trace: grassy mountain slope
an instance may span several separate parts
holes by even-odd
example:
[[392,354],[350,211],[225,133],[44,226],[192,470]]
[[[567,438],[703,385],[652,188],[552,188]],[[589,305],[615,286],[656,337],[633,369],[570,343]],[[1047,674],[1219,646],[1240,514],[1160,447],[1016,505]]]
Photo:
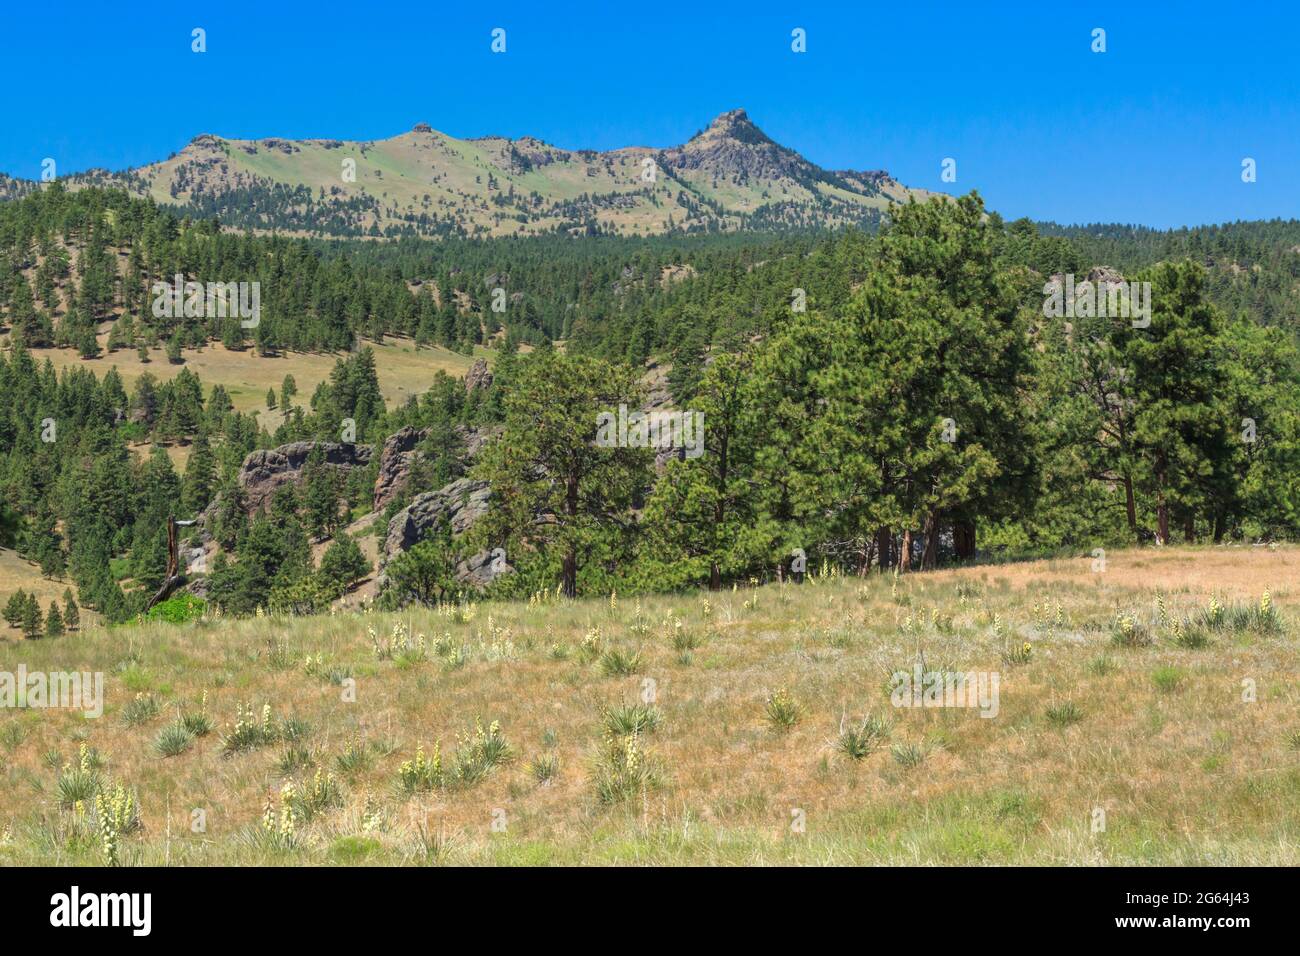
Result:
[[364,142],[333,140],[233,140],[205,134],[165,161],[120,173],[94,170],[67,178],[74,185],[113,185],[203,214],[219,214],[227,225],[325,235],[431,235],[502,236],[558,232],[634,235],[761,228],[798,228],[874,223],[891,204],[905,200],[910,191],[883,172],[828,172],[765,136],[741,109],[722,114],[684,145],[664,150],[636,146],[604,152],[560,149],[532,137],[457,139],[420,124],[409,132],[384,140]]

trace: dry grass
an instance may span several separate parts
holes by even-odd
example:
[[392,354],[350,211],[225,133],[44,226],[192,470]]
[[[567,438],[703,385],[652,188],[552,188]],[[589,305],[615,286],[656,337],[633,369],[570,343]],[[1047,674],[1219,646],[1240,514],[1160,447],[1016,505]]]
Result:
[[[77,366],[91,369],[100,379],[112,366],[117,368],[128,390],[146,370],[160,380],[170,380],[184,367],[198,375],[208,393],[215,384],[224,385],[237,411],[257,411],[260,423],[272,431],[284,419],[280,412],[266,410],[266,393],[271,387],[279,394],[285,375],[293,374],[299,392],[294,404],[306,405],[318,384],[326,380],[342,353],[286,353],[277,357],[261,357],[253,350],[231,352],[215,342],[200,350],[184,350],[184,365],[170,364],[163,348],[150,349],[150,363],[141,363],[135,349],[124,349],[89,360],[80,358],[74,349],[40,349],[32,352],[38,363],[48,357],[58,369]],[[388,406],[403,403],[412,395],[425,392],[435,372],[441,369],[456,377],[463,377],[476,356],[492,357],[490,351],[478,349],[474,357],[435,347],[416,349],[413,340],[390,337],[382,344],[367,343],[374,351],[381,391]]]
[[[34,593],[39,599],[43,613],[47,611],[51,601],[57,600],[62,610],[64,592],[71,584],[70,580],[56,580],[43,577],[39,566],[21,557],[16,551],[0,548],[0,606],[14,592],[21,589],[28,593]],[[4,648],[6,639],[19,639],[18,632],[5,626],[4,622],[0,620],[0,649]],[[80,609],[80,618],[83,627],[94,626],[98,618],[96,613],[87,609]],[[0,662],[0,670],[7,666]],[[73,587],[74,596],[77,590]]]
[[[59,809],[55,763],[74,761],[83,742],[105,758],[104,776],[138,790],[144,830],[121,840],[125,863],[779,863],[1300,864],[1300,753],[1288,743],[1297,728],[1295,549],[1180,549],[1112,553],[1105,574],[1090,573],[1091,558],[977,568],[903,578],[825,579],[803,585],[634,599],[479,605],[468,620],[454,609],[287,620],[207,621],[182,629],[151,625],[5,647],[6,667],[104,670],[106,714],[94,721],[65,711],[0,711],[0,852],[0,862],[83,864],[103,861],[95,840],[76,836],[75,811]],[[1001,672],[999,710],[992,719],[969,709],[895,708],[889,703],[888,674],[911,666],[919,649],[930,667]],[[1173,620],[1197,616],[1211,601],[1258,604],[1266,587],[1287,624],[1281,635],[1219,629],[1204,649],[1183,649],[1170,641]],[[308,759],[290,773],[301,795],[319,768],[336,776],[342,802],[299,821],[288,850],[257,836],[267,795],[279,806],[284,767]],[[303,738],[222,757],[221,734],[230,731],[240,701],[307,722]],[[472,784],[455,775],[457,735],[473,735],[476,718],[498,722],[513,756]],[[152,743],[179,708],[195,711],[204,692],[216,730],[177,757],[159,757]],[[408,797],[398,786],[399,766],[441,741],[442,783]],[[888,740],[858,761],[839,752],[838,735],[870,714],[888,719]],[[658,721],[634,737],[611,737],[610,707],[653,698]],[[399,621],[426,638],[425,655],[376,657],[366,627],[385,640]],[[1150,622],[1155,644],[1125,649],[1110,640],[1117,610]],[[782,688],[799,705],[799,721],[774,734],[766,704]],[[122,714],[137,693],[154,694],[163,704],[159,717],[128,727]],[[610,649],[641,656],[635,675],[610,677],[600,663]],[[624,773],[624,799],[603,803],[596,781],[609,782],[610,767]],[[1181,677],[1172,688],[1152,679],[1157,668],[1176,668]],[[1020,664],[1003,662],[1008,645],[1033,648]],[[206,833],[189,830],[194,808],[206,810]],[[350,674],[357,684],[354,704],[336,682]],[[1254,682],[1255,702],[1242,700],[1246,680]]]

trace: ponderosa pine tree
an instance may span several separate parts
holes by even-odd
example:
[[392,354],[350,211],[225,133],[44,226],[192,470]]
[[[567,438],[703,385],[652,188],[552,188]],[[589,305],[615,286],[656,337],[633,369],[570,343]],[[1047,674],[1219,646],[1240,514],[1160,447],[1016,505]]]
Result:
[[201,427],[194,441],[186,468],[182,494],[182,502],[184,511],[189,514],[196,514],[202,511],[212,499],[216,483],[216,464],[206,430]]
[[372,570],[371,564],[365,557],[356,541],[344,532],[339,532],[326,550],[321,559],[318,574],[326,582],[337,586],[346,591]]
[[28,639],[37,639],[44,635],[44,624],[40,607],[36,597],[28,594],[25,604],[20,626],[24,637]]
[[71,588],[66,588],[64,594],[64,603],[63,620],[66,628],[70,631],[74,631],[79,629],[80,619],[79,609]]
[[48,637],[57,637],[63,635],[65,631],[63,618],[57,601],[53,599],[50,603],[48,612],[45,623],[45,635]]
[[9,626],[15,628],[21,627],[27,604],[27,594],[21,589],[10,595],[3,609],[3,617]]
[[625,522],[634,495],[647,483],[650,453],[643,448],[601,447],[595,443],[599,414],[618,414],[620,403],[634,410],[639,404],[640,387],[635,372],[626,366],[612,366],[591,358],[540,349],[521,363],[517,380],[506,399],[503,435],[485,450],[474,472],[492,485],[492,507],[474,528],[477,540],[513,553],[533,550],[558,562],[563,594],[577,595],[579,571],[587,554],[598,548],[601,536]]

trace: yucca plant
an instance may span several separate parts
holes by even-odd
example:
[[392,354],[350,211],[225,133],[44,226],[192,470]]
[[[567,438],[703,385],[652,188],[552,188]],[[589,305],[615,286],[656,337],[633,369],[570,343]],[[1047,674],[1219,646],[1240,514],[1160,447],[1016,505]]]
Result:
[[97,772],[79,767],[72,767],[59,775],[57,783],[59,793],[60,805],[66,810],[79,803],[85,804],[92,800],[99,790],[101,782],[100,776]]
[[509,762],[513,757],[513,752],[501,732],[499,722],[494,721],[485,729],[476,717],[474,734],[461,738],[455,754],[455,777],[461,784],[471,784],[479,781],[494,769]]
[[1134,615],[1118,614],[1111,632],[1111,642],[1117,646],[1133,648],[1149,646],[1152,642],[1152,638],[1147,630]]
[[291,745],[280,754],[276,765],[278,774],[282,777],[289,777],[301,770],[313,764],[314,760],[309,749],[305,747]]
[[163,727],[153,742],[154,750],[159,756],[164,758],[178,756],[191,748],[195,737],[180,720]]
[[550,784],[557,776],[559,763],[558,757],[553,751],[538,755],[529,765],[528,770],[530,775],[538,785],[544,786]]
[[1071,701],[1067,701],[1049,705],[1046,709],[1045,714],[1048,721],[1055,726],[1062,727],[1071,725],[1081,720],[1083,716],[1081,709]]
[[902,743],[891,746],[891,754],[896,763],[906,769],[912,769],[921,764],[926,756],[925,748],[921,745],[910,743]]
[[355,733],[345,746],[342,752],[334,759],[338,769],[345,774],[350,775],[357,773],[369,767],[373,760],[373,751],[364,741]]
[[311,785],[302,789],[296,788],[292,797],[292,808],[296,818],[308,823],[326,810],[342,806],[344,798],[342,790],[332,773],[324,773],[318,768]]
[[785,688],[778,690],[766,700],[764,714],[769,726],[774,733],[781,734],[789,731],[798,723],[802,715],[801,707]]
[[440,742],[435,742],[432,757],[426,758],[423,745],[419,745],[414,759],[406,761],[399,767],[398,780],[400,789],[409,796],[417,793],[429,791],[442,786],[445,782],[442,765]]
[[845,724],[843,718],[835,746],[840,752],[854,761],[860,761],[876,750],[887,738],[891,730],[891,723],[885,718],[868,713],[858,725]]
[[1032,658],[1032,645],[1028,642],[1023,642],[1018,645],[1009,645],[1004,648],[1002,655],[1003,662],[1009,666],[1017,666],[1029,663]]
[[1171,625],[1170,634],[1170,642],[1177,647],[1188,650],[1198,650],[1209,646],[1210,640],[1206,630],[1194,623],[1181,620],[1174,620]]
[[660,777],[657,769],[642,750],[639,734],[635,733],[621,738],[609,736],[597,758],[593,774],[593,785],[600,802],[608,805],[623,802],[655,789],[660,785]]
[[598,660],[599,670],[606,676],[626,676],[634,674],[638,671],[641,665],[641,657],[638,652],[626,651],[617,647],[610,647],[601,654]]
[[281,731],[273,724],[270,704],[264,704],[259,721],[251,708],[237,702],[235,725],[223,740],[223,753],[228,756],[270,744],[281,738]]
[[158,700],[152,695],[137,693],[133,699],[127,704],[123,711],[123,718],[127,724],[132,726],[152,719],[160,713],[160,706]]
[[616,736],[623,736],[634,733],[651,733],[657,728],[661,718],[661,713],[654,705],[639,703],[619,704],[605,708],[603,715],[603,721],[607,732]]

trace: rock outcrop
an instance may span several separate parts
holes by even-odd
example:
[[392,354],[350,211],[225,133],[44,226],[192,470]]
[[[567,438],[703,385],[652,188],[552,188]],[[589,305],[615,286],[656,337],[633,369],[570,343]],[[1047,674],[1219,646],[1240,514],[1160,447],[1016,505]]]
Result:
[[381,510],[399,495],[409,480],[411,469],[419,453],[417,448],[427,435],[427,430],[406,426],[387,438],[381,450],[374,492],[374,509]]
[[397,513],[390,522],[383,550],[384,562],[415,545],[441,523],[445,522],[454,535],[464,534],[487,510],[491,491],[485,481],[460,477],[442,488],[417,495],[408,506]]
[[[461,477],[438,490],[418,495],[408,507],[397,513],[389,524],[381,558],[383,564],[415,545],[445,522],[455,536],[462,534],[487,512],[491,489],[486,482]],[[484,588],[502,574],[513,571],[501,550],[484,550],[461,561],[457,567],[457,578],[464,583]],[[386,583],[381,576],[380,588]]]
[[479,358],[472,365],[465,376],[465,386],[467,393],[480,389],[485,389],[491,387],[493,376],[484,358]]
[[280,446],[274,449],[254,451],[247,456],[238,475],[238,481],[245,494],[248,511],[252,514],[262,509],[280,486],[299,483],[308,460],[316,449],[322,450],[324,464],[345,474],[353,469],[368,467],[372,453],[371,447],[364,445],[309,441],[302,441]]

